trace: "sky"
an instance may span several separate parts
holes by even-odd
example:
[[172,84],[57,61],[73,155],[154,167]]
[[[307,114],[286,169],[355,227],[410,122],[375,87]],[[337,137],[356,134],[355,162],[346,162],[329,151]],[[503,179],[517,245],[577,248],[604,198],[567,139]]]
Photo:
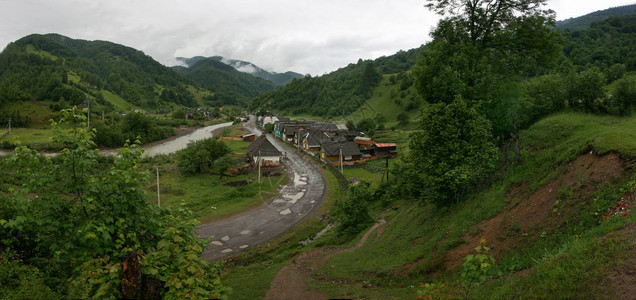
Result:
[[[429,33],[440,17],[424,8],[425,0],[159,0],[0,0],[0,48],[29,34],[57,33],[76,39],[109,41],[138,49],[166,66],[177,65],[176,57],[213,56],[217,55],[251,62],[267,70],[278,72],[292,71],[304,74],[323,75],[361,59],[373,59],[418,47],[430,40]],[[548,0],[548,8],[556,11],[558,20],[579,16],[602,9],[635,3],[635,0]]]

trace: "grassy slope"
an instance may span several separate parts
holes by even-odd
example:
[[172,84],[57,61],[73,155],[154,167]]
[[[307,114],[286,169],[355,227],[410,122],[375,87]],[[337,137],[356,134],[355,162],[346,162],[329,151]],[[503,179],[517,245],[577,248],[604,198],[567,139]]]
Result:
[[[417,92],[413,86],[404,91],[400,91],[400,81],[392,85],[389,80],[391,74],[383,76],[382,80],[374,90],[370,99],[344,120],[358,121],[365,118],[374,117],[377,115],[382,115],[386,118],[385,126],[389,128],[398,124],[397,115],[404,111],[404,106],[408,103],[408,99],[412,97],[418,97]],[[411,122],[417,121],[421,113],[420,108],[407,112]],[[402,106],[397,103],[397,99],[402,102]]]
[[[329,280],[314,283],[314,287],[328,292],[333,296],[343,295],[375,298],[379,295],[405,297],[414,297],[417,283],[436,280],[456,282],[457,272],[445,270],[443,266],[446,252],[462,243],[462,236],[471,230],[472,226],[502,211],[509,200],[504,197],[511,188],[523,182],[529,182],[530,189],[546,184],[546,178],[557,177],[562,170],[558,166],[574,159],[590,146],[598,153],[617,151],[626,157],[636,158],[636,117],[622,118],[565,113],[546,118],[521,134],[524,162],[512,167],[488,188],[478,193],[467,196],[465,201],[444,212],[406,200],[396,202],[400,209],[383,212],[389,224],[377,241],[330,258],[319,271]],[[620,220],[618,225],[606,225],[597,218],[585,212],[599,206],[609,207],[621,194],[627,183],[621,182],[595,191],[596,199],[611,199],[593,203],[585,203],[576,208],[563,224],[545,238],[533,243],[517,247],[514,252],[504,255],[496,269],[506,275],[528,267],[545,268],[544,261],[553,261],[553,265],[575,272],[579,270],[572,265],[586,259],[590,255],[595,255],[598,259],[590,263],[592,272],[589,276],[584,271],[576,274],[574,282],[587,282],[608,272],[602,265],[613,265],[613,255],[626,247],[625,241],[617,238],[608,243],[594,238],[634,219]],[[521,285],[535,289],[543,288],[565,296],[572,295],[562,289],[552,287],[538,274],[525,279],[518,279],[509,283],[506,276],[493,282],[493,286],[505,286],[507,292],[501,292],[500,297],[531,296],[515,286]],[[474,294],[487,298],[491,296],[492,288],[477,289]],[[575,295],[588,292],[589,286],[583,285]],[[562,274],[556,273],[549,276],[556,281]],[[372,288],[362,288],[365,282],[373,283]],[[350,283],[346,285],[327,283],[332,281]],[[570,255],[562,255],[570,249]]]
[[[386,121],[384,123],[386,128],[397,127],[398,123],[397,118],[398,114],[401,113],[411,97],[419,97],[413,85],[405,91],[400,91],[400,81],[392,85],[389,80],[392,74],[383,75],[382,81],[373,89],[372,96],[361,106],[350,115],[340,118],[330,120],[338,124],[344,124],[349,120],[356,122],[366,118],[373,118],[378,115],[383,115]],[[318,121],[324,121],[325,117],[320,117],[304,114],[292,114],[288,112],[284,112],[288,117],[295,119],[313,120]],[[415,127],[421,114],[421,108],[407,112],[411,123],[406,127],[411,128]],[[396,100],[400,100],[403,103],[401,107]]]
[[130,111],[135,110],[144,111],[144,110],[134,105],[115,94],[110,92],[110,91],[105,90],[101,90],[102,94],[103,95],[105,100],[109,102],[115,106],[115,110],[120,111]]

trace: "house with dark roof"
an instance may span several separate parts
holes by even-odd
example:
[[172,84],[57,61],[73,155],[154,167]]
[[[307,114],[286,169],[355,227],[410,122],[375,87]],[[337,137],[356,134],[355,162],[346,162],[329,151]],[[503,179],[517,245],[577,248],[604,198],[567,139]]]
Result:
[[312,129],[301,136],[301,148],[306,152],[315,156],[320,152],[321,147],[323,143],[329,141],[329,137],[322,132],[321,130],[317,129]]
[[293,142],[294,137],[296,130],[298,127],[298,125],[296,124],[286,124],[284,127],[282,135],[283,142],[284,141],[289,143]]
[[358,163],[361,157],[361,152],[355,142],[348,141],[344,142],[338,142],[328,141],[323,143],[320,152],[320,157],[321,161],[335,165],[339,165],[342,156],[342,163],[346,165],[352,165]]
[[247,155],[251,162],[256,163],[260,162],[261,165],[280,165],[280,160],[281,152],[267,139],[266,135],[262,135],[249,145],[247,151]]

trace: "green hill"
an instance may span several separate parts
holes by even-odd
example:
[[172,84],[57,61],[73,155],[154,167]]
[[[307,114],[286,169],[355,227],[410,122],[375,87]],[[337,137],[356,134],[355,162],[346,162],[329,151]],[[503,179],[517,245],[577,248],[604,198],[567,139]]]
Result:
[[581,30],[589,27],[592,23],[601,21],[610,17],[621,16],[627,15],[636,14],[636,4],[628,5],[601,10],[582,16],[559,21],[557,23],[557,28],[563,30],[568,30],[572,31]]
[[415,63],[420,48],[406,51],[400,51],[394,55],[366,61],[360,60],[354,64],[350,64],[331,73],[316,77],[309,76],[297,79],[273,92],[258,97],[249,106],[254,109],[258,108],[275,111],[291,115],[308,115],[331,118],[345,117],[357,110],[368,100],[372,98],[376,88],[382,78],[382,74],[402,73],[410,69]]
[[270,92],[274,90],[275,84],[269,81],[244,73],[238,71],[233,67],[211,58],[194,59],[189,61],[193,64],[189,67],[173,67],[173,70],[183,75],[190,80],[214,92],[214,96],[205,98],[206,102],[216,106],[229,105],[242,105],[246,104],[248,100],[259,95],[264,92]]
[[3,103],[27,100],[34,100],[48,104],[56,110],[61,108],[84,103],[90,98],[94,108],[106,110],[153,109],[169,108],[174,105],[196,106],[197,102],[187,88],[191,83],[170,69],[162,65],[140,51],[124,46],[104,41],[92,41],[78,40],[55,34],[40,35],[34,34],[9,44],[0,54],[0,107]]

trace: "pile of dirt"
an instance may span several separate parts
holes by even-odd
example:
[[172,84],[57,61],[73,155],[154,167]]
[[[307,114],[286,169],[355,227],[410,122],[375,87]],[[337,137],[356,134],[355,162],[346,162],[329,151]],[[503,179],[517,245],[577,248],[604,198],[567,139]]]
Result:
[[[452,269],[464,264],[464,257],[470,253],[479,243],[481,238],[485,238],[488,246],[492,249],[495,256],[499,256],[513,244],[521,239],[529,238],[528,234],[537,234],[535,229],[548,223],[550,218],[557,218],[565,213],[567,208],[575,205],[577,201],[588,201],[599,187],[610,183],[623,176],[627,166],[615,152],[600,157],[591,153],[580,156],[568,164],[563,174],[557,178],[551,180],[545,185],[530,193],[529,183],[524,183],[511,189],[505,198],[511,201],[502,212],[495,216],[478,224],[469,232],[478,232],[474,235],[466,234],[462,237],[465,243],[448,251],[445,258],[445,268]],[[566,205],[562,202],[571,199]]]

